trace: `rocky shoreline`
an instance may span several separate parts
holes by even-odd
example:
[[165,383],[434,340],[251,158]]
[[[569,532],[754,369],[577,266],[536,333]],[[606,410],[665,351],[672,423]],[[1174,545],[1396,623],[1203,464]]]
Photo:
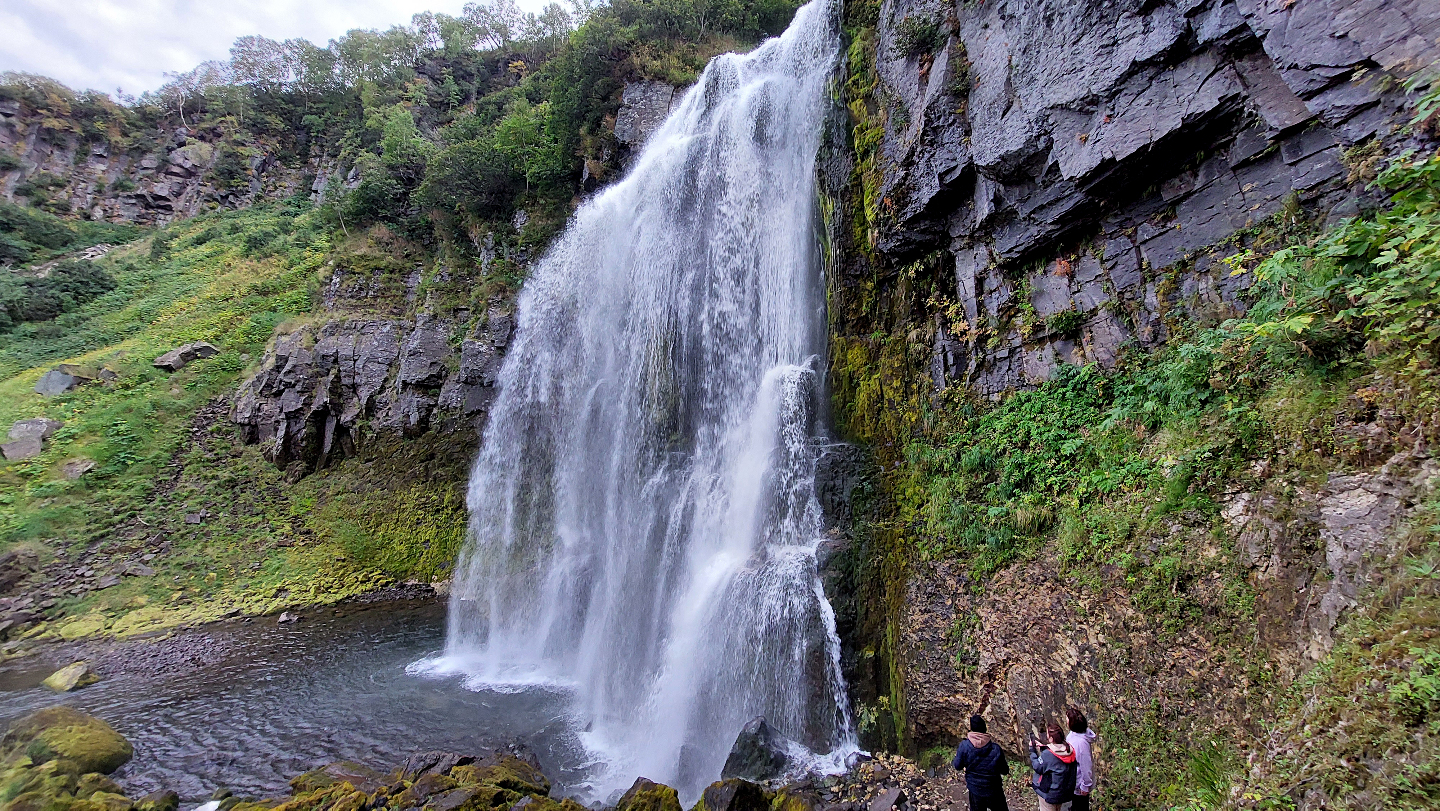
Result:
[[[290,796],[265,798],[240,797],[224,788],[217,788],[202,811],[583,811],[685,811],[675,789],[640,776],[625,793],[585,805],[570,797],[551,796],[554,784],[533,752],[519,741],[504,747],[471,753],[432,751],[418,753],[387,770],[352,761],[341,761],[308,771],[289,780]],[[3,811],[177,811],[181,801],[176,791],[163,790],[132,799],[109,776],[131,759],[134,747],[105,721],[61,705],[36,711],[12,723],[0,742],[0,776],[6,798]],[[688,811],[958,811],[969,808],[963,780],[944,764],[927,771],[902,756],[858,754],[847,774],[755,782],[741,777],[725,777],[707,787]],[[1012,804],[1029,794],[1018,767],[1005,787]]]

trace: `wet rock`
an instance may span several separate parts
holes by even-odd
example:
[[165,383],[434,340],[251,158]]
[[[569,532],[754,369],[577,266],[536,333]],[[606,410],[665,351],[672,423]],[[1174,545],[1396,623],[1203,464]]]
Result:
[[300,621],[301,615],[287,611],[280,614],[277,620],[277,624],[290,624]]
[[201,341],[187,344],[167,352],[156,358],[153,365],[157,368],[173,372],[178,371],[195,360],[207,358],[219,354],[220,350],[208,342]]
[[81,661],[72,664],[58,670],[43,681],[44,686],[56,692],[62,693],[68,692],[88,686],[98,682],[100,678],[86,662]]
[[676,790],[666,785],[657,783],[640,776],[618,801],[615,811],[682,811]]
[[722,779],[736,777],[759,782],[776,779],[783,775],[790,763],[788,754],[789,740],[770,728],[764,717],[756,717],[746,724],[737,737],[727,758],[721,773]]
[[12,751],[39,741],[44,746],[26,748],[37,765],[54,760],[61,764],[56,768],[71,770],[76,776],[92,772],[110,774],[130,760],[133,754],[132,746],[105,722],[64,706],[56,706],[37,711],[14,722],[0,741],[0,747]]
[[388,782],[385,777],[370,767],[351,761],[339,761],[305,773],[292,779],[290,785],[294,794],[299,795],[347,783],[356,790],[367,794],[376,792]]
[[770,804],[761,785],[738,778],[730,778],[713,783],[704,790],[699,806],[691,811],[768,811]]

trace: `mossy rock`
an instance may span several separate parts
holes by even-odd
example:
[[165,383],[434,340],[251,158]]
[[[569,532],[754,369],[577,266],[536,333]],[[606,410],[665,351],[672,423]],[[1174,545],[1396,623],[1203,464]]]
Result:
[[147,795],[139,799],[134,806],[134,811],[178,811],[180,799],[176,792],[169,790],[160,790]]
[[347,781],[339,781],[330,786],[318,790],[302,793],[275,807],[284,811],[320,811],[324,809],[335,809],[354,802],[353,797],[358,796],[368,800],[369,795],[357,789]]
[[786,789],[780,789],[770,803],[770,811],[816,811],[822,806],[815,797]]
[[522,794],[533,794],[547,797],[551,787],[548,780],[535,764],[509,754],[491,753],[469,765],[453,767],[450,774],[462,785],[489,783]]
[[398,808],[410,808],[424,804],[429,797],[447,792],[459,786],[459,782],[454,778],[441,774],[429,773],[418,778],[407,788],[394,796],[392,805]]
[[681,811],[681,807],[676,789],[640,777],[621,798],[617,805],[616,811]]
[[772,797],[759,785],[740,778],[731,778],[713,783],[705,789],[700,800],[692,807],[691,811],[768,811]]
[[109,775],[133,757],[132,745],[104,721],[63,706],[56,706],[37,711],[14,722],[0,741],[0,747],[10,753],[21,748],[37,765],[52,761],[63,761],[65,770],[77,775],[93,772]]
[[71,664],[54,672],[42,682],[43,686],[60,693],[68,692],[88,686],[98,682],[100,678],[84,661]]
[[[82,775],[74,792],[77,798],[88,798],[99,791],[123,796],[123,790],[113,781],[104,775],[96,773]],[[147,809],[144,811],[159,811]]]
[[64,641],[72,641],[96,635],[103,631],[106,626],[106,618],[102,615],[92,613],[68,622],[59,628],[59,634]]
[[340,761],[302,774],[289,781],[293,794],[297,796],[327,788],[346,782],[354,789],[369,794],[377,791],[389,782],[384,776],[365,765],[350,761]]
[[107,811],[131,811],[134,804],[131,800],[118,791],[113,792],[97,791],[88,798],[86,801]]
[[547,796],[530,795],[511,807],[512,811],[589,811],[582,805],[569,797],[558,801]]
[[430,798],[423,811],[491,811],[491,809],[508,809],[522,798],[515,793],[493,785],[484,784],[463,786]]

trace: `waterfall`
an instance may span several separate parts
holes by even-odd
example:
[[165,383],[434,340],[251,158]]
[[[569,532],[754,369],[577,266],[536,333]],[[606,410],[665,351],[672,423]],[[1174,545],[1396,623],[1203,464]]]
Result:
[[529,278],[518,301],[518,327],[469,487],[470,538],[455,572],[445,661],[484,689],[515,690],[545,684],[572,691],[580,738],[598,760],[592,790],[599,798],[641,775],[675,785],[690,799],[718,775],[737,732],[756,715],[818,756],[842,757],[855,746],[831,609],[819,585],[815,551],[824,529],[815,490],[816,457],[823,438],[825,328],[822,265],[817,237],[815,164],[827,102],[826,86],[838,61],[838,3],[816,0],[799,10],[789,30],[748,54],[716,57],[649,142],[626,177],[584,204]]

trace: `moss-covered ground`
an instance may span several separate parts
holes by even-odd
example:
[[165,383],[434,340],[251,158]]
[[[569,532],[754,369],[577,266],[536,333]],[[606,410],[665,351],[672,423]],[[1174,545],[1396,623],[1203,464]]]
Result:
[[[43,613],[41,623],[22,631],[29,638],[138,633],[213,619],[235,612],[258,613],[337,600],[405,580],[443,580],[457,553],[465,522],[463,490],[474,438],[466,436],[366,444],[357,456],[299,481],[290,481],[255,448],[241,446],[229,419],[227,398],[260,357],[277,326],[310,312],[329,247],[329,233],[306,203],[281,203],[196,218],[128,244],[99,261],[117,281],[116,289],[52,321],[23,324],[0,337],[0,424],[41,415],[65,421],[37,458],[0,465],[0,551],[21,548],[35,552],[43,571],[26,584]],[[39,377],[60,362],[116,372],[114,383],[89,383],[57,397],[42,397],[32,390]],[[222,351],[171,374],[151,365],[157,355],[191,341],[209,341]],[[65,464],[78,459],[95,463],[93,469],[74,479],[65,476]],[[120,583],[97,588],[112,573]]]

